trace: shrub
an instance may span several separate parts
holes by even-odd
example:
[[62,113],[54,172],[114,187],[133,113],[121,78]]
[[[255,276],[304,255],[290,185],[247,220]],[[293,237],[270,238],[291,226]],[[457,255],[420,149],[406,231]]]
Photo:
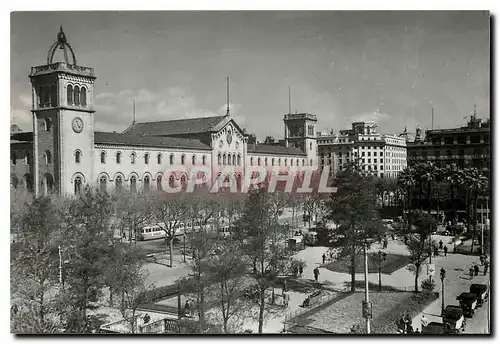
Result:
[[422,290],[427,292],[431,292],[435,289],[436,285],[434,281],[435,280],[425,279],[424,279],[421,284],[421,286]]

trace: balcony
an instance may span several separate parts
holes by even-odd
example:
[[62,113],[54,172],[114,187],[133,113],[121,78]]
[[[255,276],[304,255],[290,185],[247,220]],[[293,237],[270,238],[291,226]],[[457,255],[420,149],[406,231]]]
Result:
[[31,67],[31,72],[30,76],[33,76],[47,74],[55,72],[64,72],[82,75],[90,77],[94,77],[94,69],[92,68],[74,65],[70,65],[63,62],[54,63],[54,64]]

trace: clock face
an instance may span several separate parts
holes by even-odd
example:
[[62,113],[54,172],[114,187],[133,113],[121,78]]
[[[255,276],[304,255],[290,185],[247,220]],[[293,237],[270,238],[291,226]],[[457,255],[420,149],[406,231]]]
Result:
[[77,117],[73,119],[72,123],[72,127],[74,131],[74,132],[79,133],[83,130],[83,122],[81,118],[79,117]]

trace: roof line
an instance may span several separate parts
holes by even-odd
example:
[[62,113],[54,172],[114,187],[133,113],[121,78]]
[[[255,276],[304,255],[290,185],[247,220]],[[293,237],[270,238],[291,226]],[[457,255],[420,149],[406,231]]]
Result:
[[143,124],[156,123],[167,122],[180,121],[191,120],[207,118],[219,118],[219,117],[223,118],[226,116],[221,115],[219,116],[214,116],[198,117],[179,119],[167,120],[159,121],[141,122],[137,122],[134,124]]

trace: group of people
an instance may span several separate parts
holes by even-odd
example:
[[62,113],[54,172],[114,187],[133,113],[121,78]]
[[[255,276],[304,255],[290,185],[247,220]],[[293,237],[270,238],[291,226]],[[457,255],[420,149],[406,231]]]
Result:
[[404,334],[415,333],[412,326],[412,319],[409,313],[405,313],[407,314],[402,315],[400,319],[397,322],[398,332]]
[[[475,277],[473,276],[478,276],[480,271],[479,265],[476,263],[474,263],[469,269],[469,274],[472,280]],[[481,257],[480,255],[480,265],[484,267],[483,274],[484,275],[486,275],[488,271],[489,267],[489,263],[490,264],[486,256],[482,255]]]
[[444,256],[446,257],[448,252],[448,247],[443,245],[443,243],[441,239],[439,242],[439,246],[434,246],[434,257],[438,257],[439,255],[439,251],[443,251],[444,252]]
[[194,307],[193,302],[188,299],[187,299],[184,306],[184,316],[187,317],[194,317]]

